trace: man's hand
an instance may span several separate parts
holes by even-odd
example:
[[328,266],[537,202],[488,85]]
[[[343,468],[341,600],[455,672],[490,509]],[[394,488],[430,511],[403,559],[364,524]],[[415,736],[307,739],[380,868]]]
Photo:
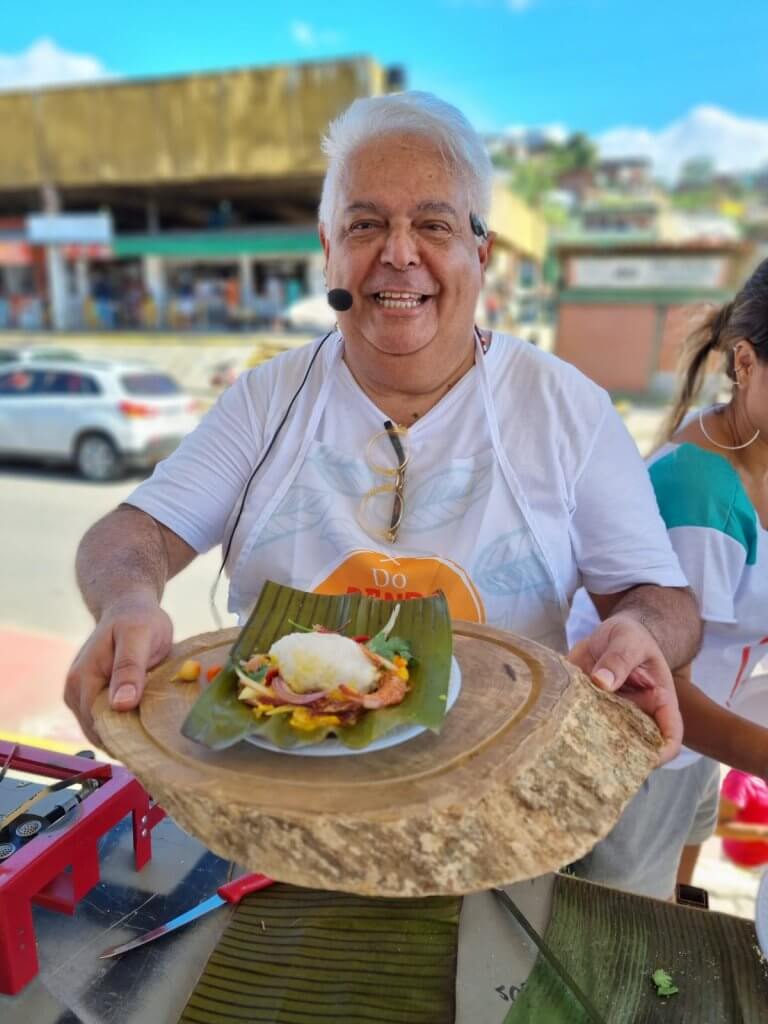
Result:
[[147,670],[162,661],[168,654],[172,641],[172,626],[170,618],[161,608],[153,593],[126,595],[105,609],[93,632],[74,660],[66,679],[64,699],[79,721],[90,742],[102,746],[90,711],[97,694],[109,685],[111,707],[120,711],[134,709],[141,699]]
[[660,765],[667,762],[679,753],[683,734],[683,725],[671,671],[656,641],[650,632],[629,614],[619,612],[603,621],[590,636],[578,642],[569,653],[568,658],[588,675],[601,688],[628,698],[654,719],[664,739],[664,744],[660,757]]

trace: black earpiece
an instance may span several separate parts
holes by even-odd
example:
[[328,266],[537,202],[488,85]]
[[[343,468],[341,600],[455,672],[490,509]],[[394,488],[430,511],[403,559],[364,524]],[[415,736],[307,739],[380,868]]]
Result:
[[474,213],[470,213],[470,221],[471,229],[474,235],[482,240],[487,241],[489,236],[488,228],[483,218]]

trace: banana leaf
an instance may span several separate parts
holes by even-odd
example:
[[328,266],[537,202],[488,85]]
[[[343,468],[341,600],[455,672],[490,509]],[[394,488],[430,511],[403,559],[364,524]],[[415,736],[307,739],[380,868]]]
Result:
[[378,899],[303,889],[277,884],[241,901],[187,1004],[178,1024],[234,1024],[241,1021],[277,1024],[451,1024],[455,1015],[455,984],[460,898],[438,897],[419,899]]
[[418,724],[438,733],[445,717],[452,650],[452,632],[447,602],[443,594],[403,601],[392,634],[410,642],[415,662],[409,668],[411,689],[400,705],[367,712],[355,725],[326,727],[300,733],[289,725],[284,714],[256,720],[249,706],[239,700],[235,664],[259,652],[264,653],[281,637],[297,630],[295,625],[309,627],[320,624],[349,636],[376,634],[387,622],[393,610],[393,603],[356,594],[339,596],[308,593],[269,581],[265,585],[254,609],[230,652],[226,665],[192,707],[181,729],[185,736],[215,750],[227,748],[250,734],[263,735],[281,748],[287,748],[320,742],[332,732],[346,747],[362,749],[397,726]]
[[[758,948],[753,922],[719,913],[686,908],[560,875],[556,878],[550,920],[544,939],[608,1024],[649,1024],[683,1022],[697,1024],[760,1024],[768,1019],[768,973]],[[504,1024],[591,1024],[592,1020],[548,961],[539,955],[531,974],[504,1020]],[[652,979],[659,968],[669,973],[678,991],[674,995],[660,996]]]

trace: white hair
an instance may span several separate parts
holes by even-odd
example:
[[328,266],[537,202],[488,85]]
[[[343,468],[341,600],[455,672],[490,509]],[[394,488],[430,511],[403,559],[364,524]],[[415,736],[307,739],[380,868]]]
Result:
[[319,221],[327,230],[331,226],[339,196],[342,172],[346,162],[354,151],[371,140],[388,135],[415,134],[422,135],[437,146],[450,166],[459,174],[467,189],[470,211],[487,220],[491,204],[492,168],[490,159],[479,136],[465,117],[458,109],[427,92],[410,91],[396,94],[356,99],[340,116],[331,122],[321,147],[329,159],[319,207]]

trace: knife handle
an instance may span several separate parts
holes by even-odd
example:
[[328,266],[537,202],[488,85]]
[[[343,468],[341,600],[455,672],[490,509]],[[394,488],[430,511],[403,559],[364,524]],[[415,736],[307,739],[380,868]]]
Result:
[[253,892],[258,891],[274,884],[274,880],[261,874],[252,873],[240,877],[218,888],[216,893],[229,903],[237,903],[244,897]]

